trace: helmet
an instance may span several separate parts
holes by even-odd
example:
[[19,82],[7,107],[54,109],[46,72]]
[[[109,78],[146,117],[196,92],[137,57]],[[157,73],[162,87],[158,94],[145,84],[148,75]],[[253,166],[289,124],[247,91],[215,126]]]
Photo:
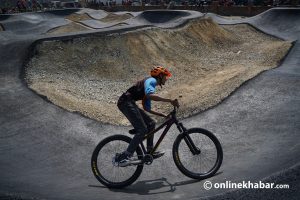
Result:
[[166,75],[167,78],[171,77],[172,75],[169,70],[168,70],[161,66],[156,66],[158,67],[154,67],[151,71],[150,73],[152,77],[160,76],[159,75],[159,74],[163,74]]

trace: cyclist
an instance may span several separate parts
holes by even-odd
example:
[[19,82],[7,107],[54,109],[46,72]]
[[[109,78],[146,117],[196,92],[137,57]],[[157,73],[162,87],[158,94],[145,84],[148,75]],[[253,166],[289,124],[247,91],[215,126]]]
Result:
[[[120,110],[130,122],[135,129],[128,131],[132,134],[135,134],[128,147],[127,150],[120,154],[116,154],[115,161],[120,166],[127,166],[132,160],[131,158],[135,150],[138,146],[143,140],[145,134],[155,129],[155,121],[150,117],[141,109],[136,105],[135,101],[142,100],[143,109],[149,113],[163,117],[167,115],[151,110],[151,100],[156,101],[168,102],[175,106],[179,106],[178,100],[174,100],[163,98],[154,94],[157,85],[163,86],[168,78],[173,75],[165,68],[160,66],[154,68],[150,72],[151,76],[139,81],[125,92],[121,96],[118,101],[118,107]],[[147,139],[147,151],[150,152],[153,148],[153,137]],[[161,157],[165,153],[161,152],[153,152],[153,158]]]

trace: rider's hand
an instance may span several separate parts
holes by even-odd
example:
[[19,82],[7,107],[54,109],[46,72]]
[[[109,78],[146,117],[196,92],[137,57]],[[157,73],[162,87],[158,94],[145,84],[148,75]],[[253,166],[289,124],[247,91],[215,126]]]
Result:
[[179,103],[177,99],[175,99],[171,101],[171,104],[176,107],[178,108],[179,107]]

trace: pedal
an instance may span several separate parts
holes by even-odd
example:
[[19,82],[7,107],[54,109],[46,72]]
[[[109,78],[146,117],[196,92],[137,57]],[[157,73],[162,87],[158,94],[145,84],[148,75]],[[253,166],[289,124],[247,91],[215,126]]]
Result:
[[166,153],[164,152],[154,152],[152,156],[153,156],[153,159],[156,159],[161,157]]
[[146,154],[143,159],[143,162],[147,165],[148,165],[152,164],[153,160],[153,156],[149,154]]

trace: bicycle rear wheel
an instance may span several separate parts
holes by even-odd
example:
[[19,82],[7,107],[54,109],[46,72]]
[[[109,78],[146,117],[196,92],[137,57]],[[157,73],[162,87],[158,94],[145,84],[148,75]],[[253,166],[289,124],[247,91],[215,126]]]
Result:
[[[217,138],[210,132],[204,129],[198,128],[188,129],[186,134],[180,134],[176,139],[173,145],[173,158],[176,165],[181,172],[185,175],[191,178],[200,180],[208,178],[212,176],[217,172],[220,167],[222,163],[223,157],[223,153],[221,145]],[[186,141],[188,136],[192,141],[199,152],[193,154],[191,150]]]
[[[116,153],[120,153],[124,151],[128,146],[132,138],[122,135],[115,135],[106,138],[99,143],[96,147],[92,155],[91,164],[92,169],[93,173],[97,179],[101,183],[109,188],[122,188],[127,186],[133,183],[140,175],[143,169],[143,165],[135,165],[124,167],[118,167],[113,164],[113,159]],[[143,154],[139,146],[133,156],[138,159],[142,159]]]

